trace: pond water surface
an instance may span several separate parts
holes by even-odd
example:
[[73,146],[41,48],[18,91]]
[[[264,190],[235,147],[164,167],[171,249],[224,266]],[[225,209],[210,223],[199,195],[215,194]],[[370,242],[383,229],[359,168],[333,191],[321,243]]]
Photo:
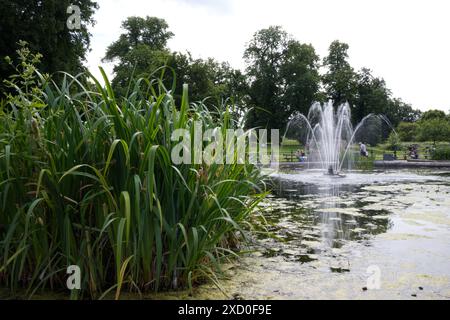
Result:
[[408,171],[364,172],[352,172],[341,178],[325,176],[321,171],[300,171],[295,172],[272,174],[275,192],[258,208],[267,221],[269,234],[260,233],[251,248],[253,252],[243,256],[239,263],[230,267],[226,272],[230,279],[221,281],[222,291],[211,285],[200,286],[195,292],[194,298],[222,299],[226,297],[249,299],[450,299],[450,176],[447,172],[437,171],[412,172]]

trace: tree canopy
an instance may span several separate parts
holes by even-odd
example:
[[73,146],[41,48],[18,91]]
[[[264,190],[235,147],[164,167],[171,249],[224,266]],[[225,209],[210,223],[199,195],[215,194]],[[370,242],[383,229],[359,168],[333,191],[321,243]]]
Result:
[[323,76],[322,80],[327,95],[333,101],[336,106],[346,102],[352,103],[355,99],[357,87],[357,76],[348,61],[348,51],[349,47],[348,44],[337,41],[333,41],[330,46],[328,55],[323,60],[323,66],[327,68],[327,72]]
[[[302,43],[295,39],[279,26],[272,26],[256,31],[246,46],[243,57],[246,63],[245,72],[232,68],[228,63],[221,63],[213,59],[194,59],[190,53],[172,52],[167,46],[168,41],[174,36],[165,20],[154,17],[130,17],[121,24],[125,32],[108,47],[104,60],[115,62],[113,85],[117,92],[124,94],[134,79],[149,75],[162,66],[170,67],[171,72],[165,72],[164,79],[167,86],[171,86],[174,72],[176,76],[175,98],[180,95],[182,83],[189,83],[192,101],[208,99],[208,105],[217,105],[228,96],[245,117],[247,127],[277,128],[283,130],[290,118],[296,113],[306,114],[313,102],[331,100],[337,105],[347,102],[351,105],[354,124],[358,122],[370,113],[386,115],[394,127],[403,122],[413,122],[420,118],[421,113],[400,99],[393,96],[384,79],[373,75],[371,69],[365,68],[355,71],[349,61],[348,44],[337,41],[330,43],[328,55],[321,60],[312,45]],[[380,138],[386,138],[391,128],[385,128]]]
[[256,32],[246,48],[244,55],[247,65],[247,72],[249,84],[249,105],[251,109],[248,115],[247,122],[247,127],[264,127],[281,129],[285,127],[289,117],[295,112],[305,112],[315,99],[319,88],[320,78],[318,70],[318,58],[313,47],[307,44],[303,44],[292,38],[279,26],[274,26]]
[[426,121],[434,119],[445,119],[446,117],[446,115],[444,111],[438,110],[428,110],[421,115],[420,120],[422,121]]
[[418,139],[421,141],[433,141],[434,143],[437,141],[450,141],[450,122],[445,118],[433,118],[425,120],[419,122]]
[[[211,58],[205,60],[201,59],[194,59],[190,53],[172,52],[167,46],[167,42],[174,36],[165,20],[160,18],[147,16],[146,18],[136,17],[129,17],[122,24],[123,34],[107,48],[106,54],[103,60],[116,63],[114,67],[115,76],[112,82],[114,89],[120,94],[124,95],[135,79],[152,74],[158,77],[163,73],[163,81],[167,88],[172,88],[172,84],[175,83],[175,91],[171,93],[177,98],[181,97],[183,83],[190,83],[190,97],[193,102],[210,98],[206,101],[207,105],[220,104],[222,99],[229,98],[237,105],[243,105],[244,92],[247,88],[244,75],[238,70],[232,69],[228,63],[220,63]],[[170,69],[153,74],[165,65]]]
[[[355,71],[350,62],[349,45],[337,40],[331,43],[327,54],[322,60],[311,44],[303,43],[291,36],[280,26],[270,26],[254,33],[245,48],[243,57],[246,63],[245,70],[234,69],[229,63],[217,61],[211,58],[203,59],[195,58],[188,52],[173,52],[167,45],[174,35],[165,19],[150,16],[142,17],[132,16],[122,22],[123,32],[107,48],[103,61],[114,63],[114,76],[112,84],[118,96],[125,95],[137,78],[150,76],[161,77],[168,89],[175,83],[172,93],[177,100],[181,96],[183,83],[189,83],[191,101],[204,100],[207,106],[212,107],[220,104],[227,98],[241,116],[245,115],[246,126],[283,129],[294,113],[306,113],[313,102],[331,100],[337,105],[348,101],[352,109],[353,122],[357,123],[369,113],[384,114],[395,127],[405,122],[425,121],[450,117],[441,111],[431,110],[423,114],[392,94],[384,79],[374,75],[368,67]],[[15,55],[20,40],[28,41],[31,51],[42,53],[40,71],[45,72],[67,71],[75,74],[83,69],[83,63],[90,44],[89,26],[94,24],[93,15],[98,6],[94,0],[45,0],[32,2],[23,0],[0,0],[1,7],[0,38],[0,76],[5,80],[13,71],[2,57]],[[81,28],[72,30],[67,26],[69,4],[80,7]]]
[[[90,44],[90,35],[87,27],[94,24],[93,15],[98,6],[96,2],[92,0],[44,0],[40,1],[18,0],[0,0],[0,75],[0,79],[6,79],[14,71],[2,58],[9,55],[12,59],[17,56],[16,52],[19,48],[18,41],[26,41],[31,51],[42,53],[42,59],[39,67],[42,72],[53,73],[57,71],[65,71],[75,74],[81,71],[83,63]],[[71,15],[68,9],[70,5],[80,7],[80,28],[68,29],[67,22]]]

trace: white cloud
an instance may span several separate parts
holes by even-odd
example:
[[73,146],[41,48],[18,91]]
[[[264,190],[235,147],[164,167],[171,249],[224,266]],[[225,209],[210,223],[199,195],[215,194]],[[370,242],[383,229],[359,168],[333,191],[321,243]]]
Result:
[[232,1],[224,0],[178,0],[179,2],[183,2],[189,5],[207,8],[210,10],[219,12],[223,14],[231,13],[232,9]]
[[[213,57],[219,60],[229,61],[234,67],[244,68],[243,53],[245,45],[256,30],[275,24],[280,25],[297,39],[314,45],[321,57],[326,56],[328,45],[335,39],[347,42],[350,46],[349,52],[352,65],[356,68],[365,66],[371,68],[376,75],[384,77],[395,96],[400,97],[417,108],[425,110],[431,107],[448,111],[450,107],[450,96],[447,92],[449,82],[447,78],[450,73],[450,43],[448,39],[450,21],[447,17],[450,3],[446,0],[364,0],[300,0],[278,0],[274,1],[262,0],[220,0],[216,1],[196,0],[99,0],[100,8],[96,15],[97,25],[93,28],[92,51],[89,55],[88,62],[90,69],[95,69],[104,53],[107,46],[120,35],[120,22],[130,15],[156,16],[166,19],[175,36],[169,43],[170,49],[181,51],[190,50],[195,57]],[[108,66],[107,69],[110,74],[112,67]]]

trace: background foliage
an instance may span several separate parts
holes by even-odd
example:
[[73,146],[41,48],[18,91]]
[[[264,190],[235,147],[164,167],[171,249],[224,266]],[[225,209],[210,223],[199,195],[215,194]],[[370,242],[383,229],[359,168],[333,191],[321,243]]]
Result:
[[[52,74],[62,70],[75,74],[80,73],[90,44],[90,35],[87,28],[94,24],[93,15],[98,6],[96,2],[91,0],[43,0],[39,1],[19,0],[0,0],[0,79],[6,79],[15,71],[3,60],[6,55],[14,59],[17,58],[16,51],[20,40],[28,42],[31,51],[40,53],[45,57],[41,60],[40,71]],[[81,13],[81,28],[77,30],[69,30],[66,25],[67,20],[70,15],[66,12],[69,5],[76,5],[80,7]],[[0,88],[3,92],[5,88],[0,82]]]

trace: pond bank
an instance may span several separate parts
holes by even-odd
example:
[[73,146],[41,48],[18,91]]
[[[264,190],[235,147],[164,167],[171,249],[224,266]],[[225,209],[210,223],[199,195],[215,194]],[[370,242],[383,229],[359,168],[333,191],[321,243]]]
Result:
[[[375,168],[390,169],[397,169],[410,168],[414,169],[423,168],[450,168],[450,161],[426,160],[392,160],[392,161],[374,160],[373,164]],[[308,168],[308,166],[314,167],[318,163],[298,162],[279,162],[277,163],[272,163],[271,167],[294,170]]]
[[379,160],[374,162],[374,167],[379,168],[450,168],[450,161],[416,160],[399,160],[385,161]]

